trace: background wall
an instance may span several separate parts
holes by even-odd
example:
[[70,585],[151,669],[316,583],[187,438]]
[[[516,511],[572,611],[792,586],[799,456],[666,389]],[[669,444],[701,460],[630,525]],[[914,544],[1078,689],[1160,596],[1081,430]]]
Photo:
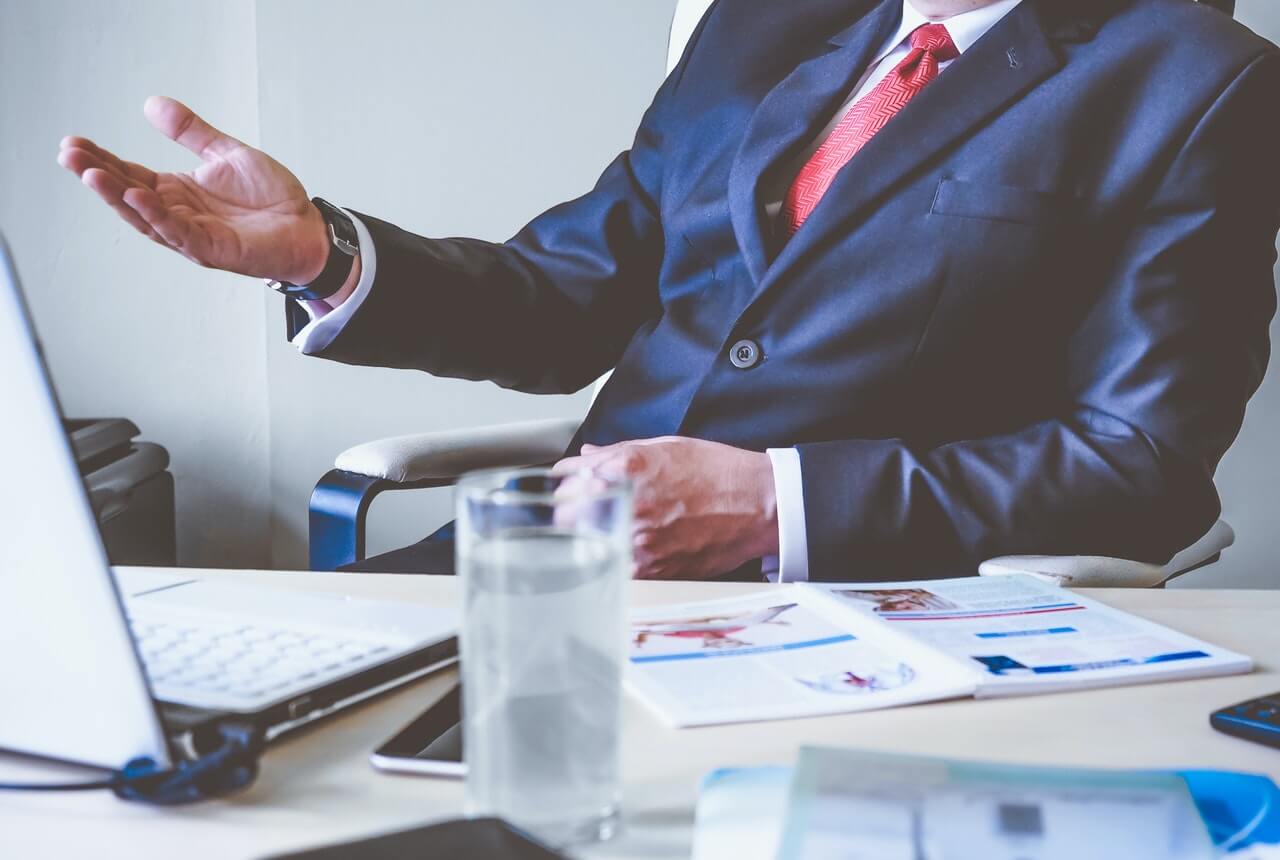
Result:
[[[1280,587],[1280,484],[1280,446],[1277,442],[1280,421],[1280,321],[1272,321],[1273,358],[1264,384],[1250,403],[1242,433],[1221,464],[1216,477],[1224,509],[1224,517],[1236,529],[1237,541],[1219,563],[1188,575],[1174,584],[1181,587]],[[1275,43],[1280,43],[1280,4],[1274,0],[1238,0],[1236,18]]]
[[[539,398],[406,372],[351,368],[302,358],[284,340],[279,300],[250,280],[199,269],[133,234],[53,162],[59,137],[76,132],[161,169],[186,169],[192,157],[151,130],[139,112],[144,97],[161,92],[183,99],[230,132],[267,149],[299,174],[310,191],[424,233],[504,239],[545,207],[585,191],[608,160],[625,145],[660,79],[673,0],[420,0],[368,0],[356,8],[336,0],[222,0],[213,4],[159,0],[0,0],[0,224],[13,246],[67,411],[76,416],[127,414],[172,451],[179,490],[179,542],[184,565],[297,567],[305,564],[305,510],[310,488],[340,449],[378,436],[581,412],[586,396]],[[1182,586],[1280,586],[1275,557],[1280,456],[1273,439],[1280,424],[1280,384],[1273,370],[1251,406],[1244,431],[1218,474],[1227,517],[1237,527],[1238,543],[1219,564],[1183,579]],[[448,517],[448,492],[386,496],[374,506],[371,551],[389,549],[420,537]],[[1237,17],[1272,41],[1280,41],[1280,5],[1273,0],[1241,0]]]
[[[504,241],[539,212],[588,191],[607,163],[629,145],[640,117],[662,80],[673,0],[479,0],[475,2],[366,0],[355,15],[344,0],[260,0],[258,25],[262,146],[303,176],[310,192],[425,235],[463,235]],[[437,379],[415,372],[353,368],[302,357],[280,337],[267,339],[275,510],[272,563],[285,566],[301,565],[307,494],[339,450],[383,436],[529,418],[585,414],[588,392],[567,398],[520,395],[489,384]],[[373,506],[370,552],[406,545],[450,519],[451,493],[441,490],[384,496]],[[282,46],[305,45],[309,55],[343,59],[319,73]],[[270,335],[282,324],[276,297],[267,297]]]
[[[183,98],[216,116],[231,133],[253,140],[257,135],[255,7],[251,0],[199,4],[161,0],[0,0],[0,226],[12,246],[67,414],[81,417],[126,415],[171,451],[178,490],[180,560],[186,564],[255,565],[266,561],[271,503],[264,363],[266,354],[261,289],[245,280],[199,268],[137,235],[54,161],[60,138],[81,133],[135,160],[166,170],[190,168],[193,157],[152,130],[140,112],[145,97],[158,91]],[[7,405],[0,404],[0,420],[11,420]]]

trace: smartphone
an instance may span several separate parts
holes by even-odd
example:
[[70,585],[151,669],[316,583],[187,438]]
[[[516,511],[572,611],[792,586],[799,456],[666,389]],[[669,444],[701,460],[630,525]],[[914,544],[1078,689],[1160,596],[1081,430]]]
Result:
[[457,684],[420,716],[375,751],[370,759],[374,767],[384,771],[448,777],[463,777],[467,771],[462,756],[461,685]]
[[1259,743],[1274,747],[1280,747],[1280,693],[1276,693],[1219,710],[1211,715],[1211,725],[1219,731]]

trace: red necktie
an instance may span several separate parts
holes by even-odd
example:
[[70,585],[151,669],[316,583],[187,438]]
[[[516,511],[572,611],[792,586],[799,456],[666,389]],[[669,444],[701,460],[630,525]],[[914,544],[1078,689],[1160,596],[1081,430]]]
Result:
[[781,216],[789,234],[794,234],[811,214],[846,163],[913,98],[939,75],[939,64],[955,58],[959,53],[945,27],[939,23],[920,26],[910,36],[911,52],[865,96],[854,105],[799,172],[784,201]]

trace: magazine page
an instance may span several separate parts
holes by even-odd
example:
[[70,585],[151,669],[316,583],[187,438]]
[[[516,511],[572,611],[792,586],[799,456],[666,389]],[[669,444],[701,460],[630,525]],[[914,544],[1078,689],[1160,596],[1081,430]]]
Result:
[[978,696],[982,697],[1248,672],[1252,667],[1250,659],[1109,607],[1032,576],[1018,575],[891,583],[807,584],[799,587],[820,591],[838,603],[876,616],[894,627],[978,669],[982,674]]
[[832,714],[971,695],[976,688],[975,673],[866,615],[846,611],[803,589],[784,587],[744,597],[648,609],[632,615],[629,684],[663,719],[677,727]]

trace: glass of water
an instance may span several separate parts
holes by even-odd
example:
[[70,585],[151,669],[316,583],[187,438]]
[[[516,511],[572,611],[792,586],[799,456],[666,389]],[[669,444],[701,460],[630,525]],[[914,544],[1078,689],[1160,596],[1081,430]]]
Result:
[[607,839],[616,831],[619,820],[621,685],[626,633],[626,591],[632,570],[630,485],[581,472],[562,476],[537,468],[476,473],[463,478],[457,489],[457,558],[465,592],[461,650],[463,689],[463,737],[468,815],[502,817],[555,845]]

